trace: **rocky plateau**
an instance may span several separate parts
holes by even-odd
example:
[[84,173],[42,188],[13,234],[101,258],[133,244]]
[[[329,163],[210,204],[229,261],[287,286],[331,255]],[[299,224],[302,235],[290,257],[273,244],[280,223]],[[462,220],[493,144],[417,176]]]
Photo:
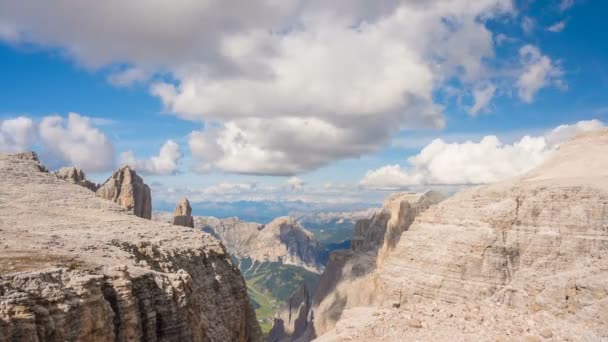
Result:
[[196,229],[146,220],[135,216],[146,212],[141,208],[123,208],[116,203],[126,192],[147,193],[140,178],[125,168],[116,173],[100,189],[112,202],[99,197],[87,188],[67,182],[45,171],[33,153],[16,155],[0,154],[0,341],[261,341],[261,333],[255,313],[248,300],[244,279],[231,261],[223,245],[212,236]]

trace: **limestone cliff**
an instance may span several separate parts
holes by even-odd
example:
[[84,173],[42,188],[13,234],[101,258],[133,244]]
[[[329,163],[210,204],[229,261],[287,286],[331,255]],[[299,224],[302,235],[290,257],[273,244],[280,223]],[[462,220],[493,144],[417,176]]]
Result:
[[358,307],[342,312],[334,330],[325,335],[323,339],[376,341],[397,340],[554,340],[600,341],[608,339],[608,129],[578,137],[560,147],[547,162],[527,174],[508,181],[463,191],[422,213],[387,254],[379,269],[373,275],[373,287],[379,307],[373,308]]
[[373,274],[376,269],[378,260],[391,250],[398,242],[402,232],[407,230],[417,215],[426,210],[432,205],[444,199],[444,195],[434,191],[419,194],[413,193],[403,193],[395,194],[385,201],[382,208],[374,213],[369,219],[359,220],[356,224],[350,250],[342,250],[333,252],[330,256],[329,262],[318,283],[314,290],[309,312],[304,315],[308,319],[295,322],[296,326],[290,329],[285,329],[286,323],[286,315],[282,314],[275,322],[276,327],[271,334],[277,341],[307,341],[332,329],[344,310],[360,305],[369,305],[377,302],[373,279]]
[[285,336],[301,336],[305,334],[307,329],[308,316],[312,300],[309,290],[305,284],[302,284],[299,289],[295,291],[279,311],[275,314],[275,318],[273,328],[270,333],[267,340],[271,342],[277,342],[285,339]]
[[142,178],[137,175],[135,171],[128,166],[124,166],[116,171],[100,186],[96,192],[99,197],[118,203],[122,207],[132,212],[137,216],[142,218],[151,219],[151,195],[149,186],[143,182]]
[[244,280],[237,269],[232,265],[223,245],[210,235],[197,230],[144,220],[129,214],[115,203],[100,198],[85,188],[72,186],[48,173],[44,173],[35,159],[0,154],[0,341],[260,341],[261,333],[253,309],[248,301]]

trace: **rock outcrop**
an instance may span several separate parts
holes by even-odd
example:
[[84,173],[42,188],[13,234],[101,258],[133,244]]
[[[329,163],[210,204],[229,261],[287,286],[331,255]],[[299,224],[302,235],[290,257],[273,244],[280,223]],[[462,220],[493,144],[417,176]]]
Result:
[[116,204],[98,197],[87,189],[70,185],[51,174],[40,172],[40,166],[35,160],[0,154],[0,341],[237,341],[261,341],[261,333],[254,311],[248,300],[246,287],[242,276],[232,263],[222,244],[210,235],[197,230],[140,219],[128,214]]
[[195,217],[195,226],[205,229],[220,238],[224,243],[231,254],[238,258],[248,257],[255,261],[266,262],[281,262],[288,265],[300,266],[314,272],[320,273],[323,269],[322,258],[324,254],[324,249],[311,232],[307,230],[291,217],[279,217],[265,225],[241,221],[237,218],[224,219]]
[[116,171],[100,186],[96,192],[99,197],[118,203],[122,207],[139,217],[147,219],[151,219],[152,209],[150,187],[128,166],[124,166]]
[[[578,137],[560,147],[546,163],[526,174],[508,181],[463,191],[422,213],[387,254],[379,269],[373,275],[373,287],[379,308],[356,307],[343,312],[333,330],[324,337],[340,340],[350,339],[371,341],[402,340],[521,340],[538,341],[542,339],[559,340],[599,341],[608,339],[608,129]],[[398,323],[414,319],[421,323],[415,327]]]
[[194,223],[192,215],[192,209],[188,200],[183,197],[178,202],[173,214],[173,224],[183,226],[194,228]]
[[311,295],[306,285],[302,284],[298,290],[294,292],[281,309],[276,314],[275,312],[276,317],[274,321],[273,328],[269,335],[267,340],[270,342],[278,342],[285,339],[285,336],[302,336],[306,333],[308,318],[312,301]]
[[57,178],[65,180],[71,183],[79,185],[88,189],[94,192],[97,191],[98,186],[94,183],[86,179],[86,175],[81,169],[74,167],[64,167],[55,172],[54,173]]
[[378,264],[378,260],[391,250],[398,242],[402,232],[407,230],[416,216],[446,197],[437,191],[429,191],[421,194],[413,193],[398,193],[386,200],[382,208],[374,213],[371,218],[360,220],[356,223],[350,250],[341,250],[333,252],[330,256],[328,264],[314,290],[309,312],[304,315],[308,319],[295,322],[296,326],[290,330],[285,329],[285,314],[275,321],[276,326],[271,333],[278,341],[307,341],[332,329],[344,310],[361,305],[371,305],[377,302],[373,276]]

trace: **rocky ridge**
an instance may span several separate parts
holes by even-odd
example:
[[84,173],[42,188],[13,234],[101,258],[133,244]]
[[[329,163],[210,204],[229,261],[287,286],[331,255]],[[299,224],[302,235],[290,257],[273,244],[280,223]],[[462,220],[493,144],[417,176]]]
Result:
[[86,179],[86,175],[81,169],[74,167],[64,167],[53,173],[57,178],[65,180],[74,184],[77,184],[86,188],[94,192],[98,189],[98,185]]
[[42,168],[33,156],[0,154],[0,337],[0,341],[127,341],[136,340],[157,341],[259,341],[261,334],[253,309],[248,301],[244,280],[236,268],[232,265],[223,245],[210,235],[196,230],[141,219],[112,202],[104,200],[85,188],[71,185],[49,173],[41,172]]
[[321,336],[320,341],[362,340],[369,341],[432,340],[457,340],[600,341],[608,338],[608,129],[580,136],[561,146],[546,163],[526,174],[508,181],[463,191],[422,213],[387,254],[372,277],[372,288],[375,294],[375,303],[348,308],[339,315],[334,329]]
[[272,341],[308,341],[332,329],[344,310],[361,305],[370,305],[376,302],[373,274],[377,267],[377,261],[392,249],[397,243],[403,231],[407,230],[417,215],[426,210],[432,205],[439,202],[445,198],[443,194],[433,191],[419,194],[415,193],[398,193],[386,200],[382,208],[376,211],[370,218],[357,221],[352,240],[351,249],[335,251],[330,256],[328,264],[313,292],[311,304],[308,311],[304,315],[307,319],[296,321],[294,328],[286,329],[290,321],[285,310],[279,312],[275,320],[275,327],[271,333]]

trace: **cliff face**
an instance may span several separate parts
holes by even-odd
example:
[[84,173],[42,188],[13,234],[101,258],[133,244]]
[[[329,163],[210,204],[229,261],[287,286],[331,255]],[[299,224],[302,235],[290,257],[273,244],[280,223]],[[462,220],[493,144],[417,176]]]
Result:
[[247,257],[262,262],[281,262],[288,265],[299,266],[314,272],[320,273],[323,268],[320,258],[324,252],[323,248],[312,233],[305,229],[291,217],[279,217],[265,225],[240,221],[236,218],[225,219],[221,220],[214,218],[195,217],[195,226],[209,230],[223,241],[229,252],[237,257]]
[[402,232],[408,229],[417,215],[426,210],[432,205],[444,199],[444,195],[433,190],[422,194],[410,193],[403,193],[395,194],[385,201],[382,208],[374,213],[371,218],[361,220],[356,223],[355,229],[350,250],[341,250],[333,252],[330,256],[329,262],[314,290],[309,311],[301,315],[308,318],[291,323],[294,327],[288,329],[290,321],[286,310],[281,311],[275,322],[275,327],[271,334],[273,341],[307,341],[332,329],[345,310],[360,305],[372,305],[378,302],[373,276],[379,264],[378,261],[391,251],[398,242]]
[[0,155],[0,296],[0,341],[129,341],[134,340],[157,341],[259,341],[262,335],[253,310],[248,301],[244,279],[232,264],[224,248],[216,239],[198,230],[143,220],[127,212],[116,204],[98,197],[87,189],[69,184],[42,170],[33,158]]
[[122,207],[134,213],[136,216],[150,220],[152,211],[151,198],[151,194],[149,186],[143,182],[142,178],[137,175],[135,171],[128,166],[124,166],[115,172],[98,188],[96,192],[99,197],[118,203]]
[[379,306],[375,308],[356,307],[342,313],[334,330],[324,337],[372,341],[398,339],[407,340],[464,340],[474,338],[478,340],[541,339],[595,341],[608,339],[608,129],[579,137],[561,146],[545,164],[525,175],[509,181],[466,190],[422,213],[386,255],[381,265],[373,275],[373,288]]

